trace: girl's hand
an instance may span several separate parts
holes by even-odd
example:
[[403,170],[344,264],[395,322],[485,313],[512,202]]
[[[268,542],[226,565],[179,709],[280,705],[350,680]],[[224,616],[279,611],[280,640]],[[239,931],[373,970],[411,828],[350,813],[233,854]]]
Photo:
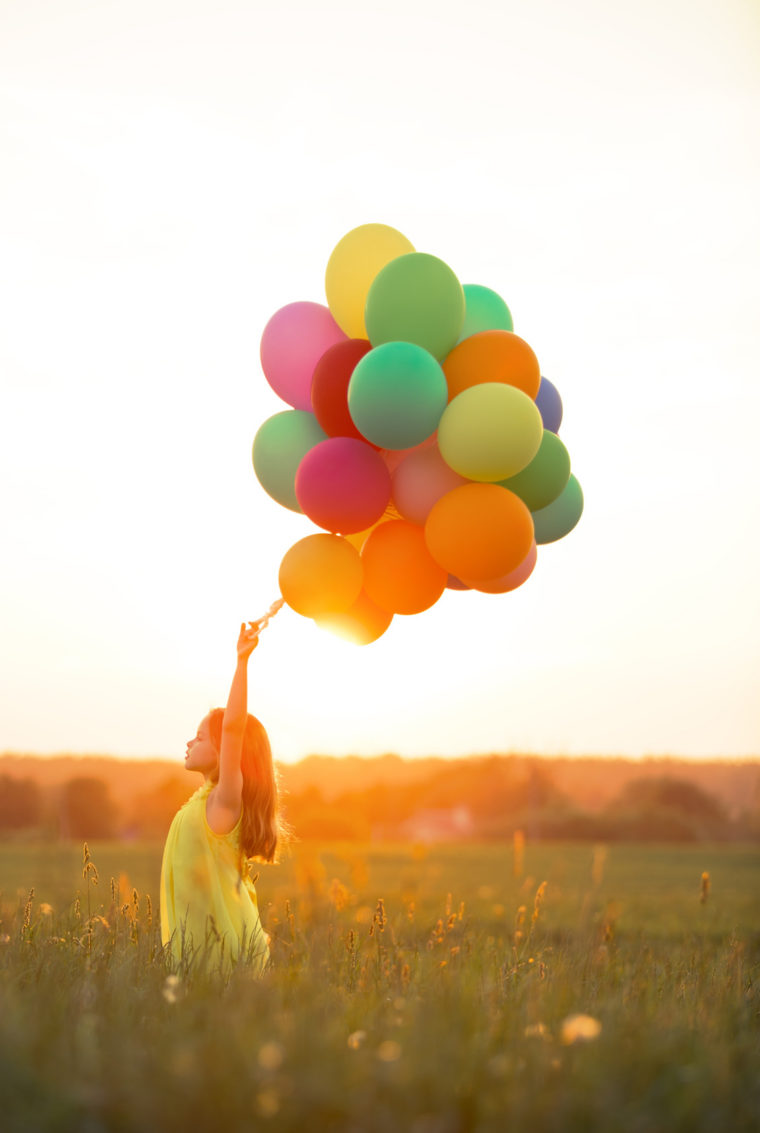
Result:
[[260,621],[254,622],[242,623],[237,644],[237,656],[239,661],[247,661],[251,654],[258,644],[260,629]]

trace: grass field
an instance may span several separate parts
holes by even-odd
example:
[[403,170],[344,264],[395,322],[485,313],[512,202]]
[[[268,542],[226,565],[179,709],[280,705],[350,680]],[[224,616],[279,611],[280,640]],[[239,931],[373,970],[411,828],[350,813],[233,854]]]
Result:
[[257,887],[265,926],[272,936],[272,966],[260,981],[238,969],[225,985],[211,978],[179,979],[170,972],[156,935],[160,845],[90,845],[99,883],[83,878],[82,846],[0,846],[0,1129],[14,1130],[317,1130],[461,1133],[471,1130],[757,1131],[760,1123],[760,852],[757,847],[603,847],[527,844],[522,855],[511,846],[295,848],[281,866],[263,867]]

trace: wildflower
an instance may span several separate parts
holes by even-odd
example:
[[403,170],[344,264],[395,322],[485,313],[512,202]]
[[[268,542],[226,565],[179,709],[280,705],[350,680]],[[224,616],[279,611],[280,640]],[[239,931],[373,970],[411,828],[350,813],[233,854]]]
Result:
[[256,1097],[256,1104],[259,1115],[264,1118],[274,1117],[279,1112],[280,1106],[280,1098],[277,1090],[271,1087],[267,1087],[259,1092]]
[[0,935],[0,944],[6,944],[10,943],[10,936],[6,933]]
[[181,986],[181,982],[178,976],[174,974],[171,974],[166,977],[162,991],[162,994],[167,1003],[173,1004],[177,1002],[180,997]]
[[367,1037],[366,1031],[362,1030],[357,1030],[348,1035],[347,1042],[349,1049],[354,1050],[358,1050],[364,1043]]
[[570,1045],[580,1042],[590,1041],[596,1039],[602,1031],[602,1025],[600,1021],[586,1014],[575,1014],[563,1019],[560,1036],[563,1044]]
[[701,886],[700,903],[705,904],[708,898],[710,887],[710,877],[709,872],[706,871],[701,874]]
[[349,891],[345,885],[337,878],[333,878],[328,891],[328,898],[337,911],[341,911],[348,904]]
[[383,1062],[390,1063],[400,1060],[402,1049],[399,1043],[394,1040],[385,1040],[379,1046],[376,1053],[378,1059]]
[[258,1063],[264,1069],[270,1071],[275,1071],[280,1068],[284,1059],[284,1050],[280,1043],[273,1041],[268,1041],[263,1044],[259,1050],[258,1055]]
[[39,910],[40,914],[47,917],[52,916],[54,911],[52,906],[46,902],[42,902],[39,906]]

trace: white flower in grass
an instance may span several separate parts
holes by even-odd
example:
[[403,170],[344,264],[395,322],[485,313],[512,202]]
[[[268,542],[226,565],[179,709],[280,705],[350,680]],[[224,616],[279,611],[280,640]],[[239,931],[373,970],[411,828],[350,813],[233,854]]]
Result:
[[566,1045],[570,1045],[580,1042],[592,1041],[600,1035],[602,1028],[601,1022],[593,1017],[585,1014],[575,1014],[567,1017],[562,1021],[560,1036],[562,1043]]

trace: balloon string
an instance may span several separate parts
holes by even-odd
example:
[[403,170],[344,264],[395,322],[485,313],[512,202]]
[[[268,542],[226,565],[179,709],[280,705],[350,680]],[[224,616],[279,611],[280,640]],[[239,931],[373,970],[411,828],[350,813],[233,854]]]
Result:
[[277,614],[284,604],[284,598],[280,598],[272,603],[263,617],[257,620],[258,631],[261,632],[268,624],[271,619]]

